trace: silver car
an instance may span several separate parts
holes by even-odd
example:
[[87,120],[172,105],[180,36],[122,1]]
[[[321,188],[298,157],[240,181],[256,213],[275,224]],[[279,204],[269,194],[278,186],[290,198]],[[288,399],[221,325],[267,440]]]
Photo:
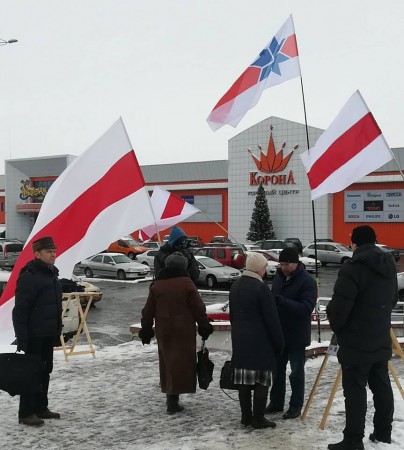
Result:
[[115,277],[120,280],[129,279],[143,278],[149,275],[150,269],[146,266],[130,259],[130,258],[120,253],[100,253],[80,262],[79,267],[83,270],[86,277],[91,278],[95,275],[111,277]]
[[241,277],[241,272],[233,267],[226,266],[219,262],[211,258],[204,256],[195,256],[196,261],[197,260],[200,271],[198,282],[205,284],[210,288],[212,288],[218,283],[231,283],[237,280]]
[[159,249],[149,249],[149,250],[145,252],[140,255],[137,255],[137,259],[136,257],[137,262],[149,267],[152,270],[154,270],[154,259],[157,254],[159,251]]
[[[327,263],[343,264],[351,258],[353,254],[352,250],[348,247],[341,243],[331,242],[317,242],[317,259],[321,262],[322,266],[326,266]],[[315,244],[311,243],[303,249],[303,256],[315,258]]]

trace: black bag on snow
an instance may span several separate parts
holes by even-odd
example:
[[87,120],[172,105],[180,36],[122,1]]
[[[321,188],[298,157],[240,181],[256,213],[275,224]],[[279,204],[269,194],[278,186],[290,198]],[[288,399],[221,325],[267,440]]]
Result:
[[205,340],[202,340],[201,350],[197,352],[197,372],[198,384],[200,388],[206,390],[213,379],[214,364],[209,358],[209,350],[205,346]]
[[6,391],[12,396],[16,395],[37,393],[41,392],[41,383],[43,366],[39,355],[32,355],[20,353],[4,353],[0,355],[0,389]]

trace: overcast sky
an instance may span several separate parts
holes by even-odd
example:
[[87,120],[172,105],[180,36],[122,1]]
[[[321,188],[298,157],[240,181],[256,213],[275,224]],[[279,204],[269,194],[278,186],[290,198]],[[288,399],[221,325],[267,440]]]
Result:
[[300,82],[298,78],[266,90],[257,106],[248,112],[236,129],[227,126],[213,133],[205,120],[215,104],[279,29],[289,14],[293,14],[301,64],[309,125],[326,129],[355,90],[359,89],[392,148],[404,146],[403,122],[404,92],[403,78],[404,60],[403,43],[404,0],[341,0],[337,2],[320,0],[286,0],[282,1],[252,0],[0,0],[0,39],[18,39],[18,43],[0,47],[0,174],[4,172],[4,159],[66,154],[78,155],[91,145],[118,117],[122,117],[140,164],[151,164],[228,159],[227,143],[230,138],[271,115],[304,123]]

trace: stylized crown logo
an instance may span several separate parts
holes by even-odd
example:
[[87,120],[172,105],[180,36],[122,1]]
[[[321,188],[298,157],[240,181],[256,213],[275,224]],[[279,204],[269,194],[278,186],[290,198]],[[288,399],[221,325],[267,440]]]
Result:
[[[293,153],[293,151],[285,157],[283,157],[283,150],[287,143],[283,143],[280,151],[276,154],[275,146],[273,141],[272,132],[273,128],[271,124],[270,128],[271,130],[268,144],[267,153],[265,156],[260,145],[258,145],[259,152],[259,158],[256,157],[252,152],[250,148],[248,148],[248,151],[251,155],[258,170],[262,172],[269,173],[275,173],[283,171],[286,167]],[[298,145],[294,145],[294,150],[298,149]]]

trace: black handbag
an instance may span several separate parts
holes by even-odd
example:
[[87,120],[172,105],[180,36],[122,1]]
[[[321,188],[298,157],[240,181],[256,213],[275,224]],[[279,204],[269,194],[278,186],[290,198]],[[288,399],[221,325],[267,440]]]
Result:
[[220,386],[222,389],[237,390],[238,386],[234,384],[234,369],[231,361],[226,361],[223,366],[221,370],[220,382]]
[[214,364],[209,358],[209,350],[205,346],[205,340],[202,340],[201,350],[197,352],[197,375],[199,388],[206,390],[213,379]]
[[34,355],[19,353],[4,353],[0,355],[0,389],[8,392],[11,396],[25,394],[40,393],[42,389],[41,386],[43,366],[39,355]]

